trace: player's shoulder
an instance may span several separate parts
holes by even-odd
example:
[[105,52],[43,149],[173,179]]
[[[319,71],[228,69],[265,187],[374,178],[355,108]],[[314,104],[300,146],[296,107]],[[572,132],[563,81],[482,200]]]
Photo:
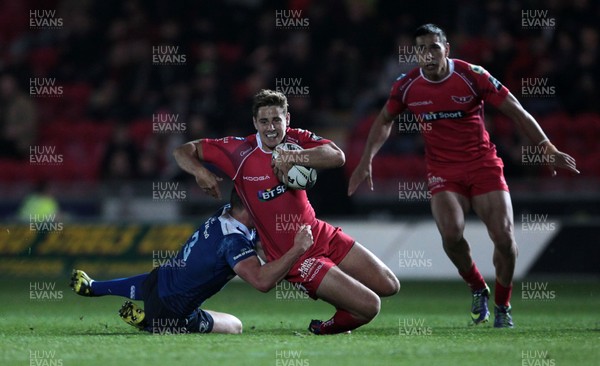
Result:
[[246,238],[243,234],[239,233],[234,233],[222,237],[216,249],[217,255],[225,260],[228,257],[236,261],[243,257],[247,257],[252,255],[256,255],[255,248],[253,241]]
[[239,232],[231,232],[223,236],[220,240],[221,250],[241,246],[253,246],[253,241],[245,236],[245,235],[238,231]]
[[483,67],[479,65],[472,64],[458,59],[453,59],[454,63],[454,72],[455,72],[465,77],[471,84],[475,84],[479,85],[484,88],[490,88],[492,87],[499,91],[503,89],[503,85],[495,78]]
[[221,232],[224,237],[241,235],[243,237],[248,240],[253,240],[255,236],[255,231],[252,229],[247,228],[247,227],[233,217],[230,213],[230,205],[225,205],[222,209],[222,213],[218,217],[220,224]]
[[[208,235],[214,234],[214,238],[211,239],[216,243],[217,254],[221,255],[229,251],[239,247],[253,247],[253,241],[256,236],[255,229],[249,229],[242,224],[230,215],[229,210],[230,205],[227,205],[222,208],[221,214],[213,216],[216,220],[213,232],[209,232]],[[207,240],[211,240],[209,237]]]
[[239,145],[247,143],[251,143],[253,140],[256,141],[256,139],[255,135],[251,135],[246,137],[232,136],[227,136],[219,138],[211,139],[213,141],[221,144],[228,145]]
[[312,133],[311,131],[301,128],[295,128],[289,127],[286,132],[286,137],[287,135],[288,139],[291,137],[296,138],[296,137]]
[[406,73],[402,73],[397,77],[392,86],[392,94],[397,93],[403,93],[406,89],[412,82],[421,77],[420,68],[416,67]]
[[312,141],[316,142],[324,139],[313,132],[305,129],[299,128],[288,128],[286,132],[286,142],[290,142],[295,144],[300,145],[307,141]]
[[465,74],[476,77],[479,76],[484,76],[488,73],[482,66],[473,64],[459,59],[452,59],[454,66],[454,71],[461,74]]
[[229,206],[228,205],[224,205],[226,206],[221,207],[218,211],[214,213],[206,219],[206,221],[200,225],[199,229],[198,229],[201,233],[204,232],[204,236],[206,239],[209,235],[209,231],[219,230],[220,229],[219,218],[222,213],[224,208]]
[[241,163],[248,154],[250,152],[257,147],[258,143],[255,135],[245,137],[229,136],[216,139],[211,139],[207,140],[207,146],[215,147],[222,153],[228,155],[236,166]]

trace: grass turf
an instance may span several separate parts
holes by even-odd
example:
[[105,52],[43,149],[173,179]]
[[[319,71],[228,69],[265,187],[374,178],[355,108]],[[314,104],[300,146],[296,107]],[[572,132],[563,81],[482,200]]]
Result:
[[151,335],[137,331],[120,320],[116,312],[125,299],[117,297],[85,298],[77,296],[66,286],[67,280],[43,282],[57,285],[51,292],[56,299],[30,299],[30,285],[41,281],[11,280],[0,280],[0,365],[173,365],[177,364],[228,365],[463,365],[600,365],[600,287],[598,282],[546,282],[551,299],[524,300],[518,282],[513,293],[513,313],[516,325],[515,329],[494,329],[490,323],[478,327],[468,326],[470,296],[464,284],[456,282],[403,282],[401,292],[394,297],[383,299],[381,312],[373,322],[356,330],[351,335],[317,336],[309,335],[306,328],[311,318],[328,319],[334,308],[323,302],[296,298],[284,300],[290,293],[283,290],[262,294],[243,283],[233,282],[205,304],[204,308],[235,314],[244,324],[244,333],[240,335]]

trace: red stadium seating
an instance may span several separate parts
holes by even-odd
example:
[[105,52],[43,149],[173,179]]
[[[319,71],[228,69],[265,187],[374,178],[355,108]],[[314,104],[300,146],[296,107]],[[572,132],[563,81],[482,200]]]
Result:
[[29,62],[34,75],[37,77],[47,77],[49,73],[57,64],[59,59],[58,50],[54,48],[45,47],[43,48],[39,48],[32,51],[29,56]]
[[152,128],[152,120],[148,119],[140,119],[135,121],[130,125],[129,130],[130,137],[136,146],[141,149],[144,147],[145,143],[152,134],[153,133]]

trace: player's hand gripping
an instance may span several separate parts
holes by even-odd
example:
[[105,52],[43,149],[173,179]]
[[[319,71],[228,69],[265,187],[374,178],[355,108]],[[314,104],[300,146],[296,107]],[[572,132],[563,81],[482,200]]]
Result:
[[293,158],[290,154],[290,150],[285,150],[280,147],[276,147],[278,155],[277,159],[272,159],[271,164],[274,173],[277,178],[283,183],[287,185],[288,181],[287,180],[289,170],[293,167]]
[[311,227],[310,225],[302,225],[295,237],[294,242],[294,247],[300,249],[302,253],[306,252],[313,244],[314,241],[313,238]]
[[222,181],[222,179],[206,169],[203,169],[195,174],[195,179],[198,185],[204,192],[212,197],[221,200],[221,194],[218,182]]
[[370,190],[373,191],[372,170],[372,166],[371,162],[364,162],[361,160],[359,164],[355,169],[352,174],[349,181],[348,192],[348,196],[351,196],[365,179],[367,180]]
[[557,175],[556,169],[559,168],[565,169],[574,173],[579,174],[579,172],[576,167],[576,162],[574,158],[569,155],[558,150],[553,144],[547,142],[543,145],[546,147],[544,154],[548,156],[549,168],[553,177]]

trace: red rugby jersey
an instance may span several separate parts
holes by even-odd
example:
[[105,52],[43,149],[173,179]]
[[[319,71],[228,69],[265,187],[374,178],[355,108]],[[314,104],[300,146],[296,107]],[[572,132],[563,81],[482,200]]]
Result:
[[425,143],[427,165],[470,162],[478,159],[496,156],[495,145],[490,142],[489,135],[484,126],[484,118],[483,101],[488,102],[497,108],[505,99],[509,91],[483,68],[457,59],[448,59],[450,74],[441,81],[430,81],[424,77],[420,68],[416,68],[399,78],[393,85],[386,107],[389,114],[395,116],[407,109],[414,114],[414,118],[405,118],[404,121],[419,123]]
[[[312,225],[314,239],[319,236],[319,231],[322,225],[316,225],[316,219],[314,210],[307,198],[306,191],[288,189],[275,175],[271,166],[272,153],[263,150],[259,134],[243,137],[228,137],[217,139],[200,139],[204,161],[214,164],[233,181],[237,191],[251,214],[268,260],[271,261],[280,257],[292,247],[296,233],[302,224]],[[292,142],[306,149],[329,143],[331,140],[324,139],[307,130],[287,128],[285,142]]]

